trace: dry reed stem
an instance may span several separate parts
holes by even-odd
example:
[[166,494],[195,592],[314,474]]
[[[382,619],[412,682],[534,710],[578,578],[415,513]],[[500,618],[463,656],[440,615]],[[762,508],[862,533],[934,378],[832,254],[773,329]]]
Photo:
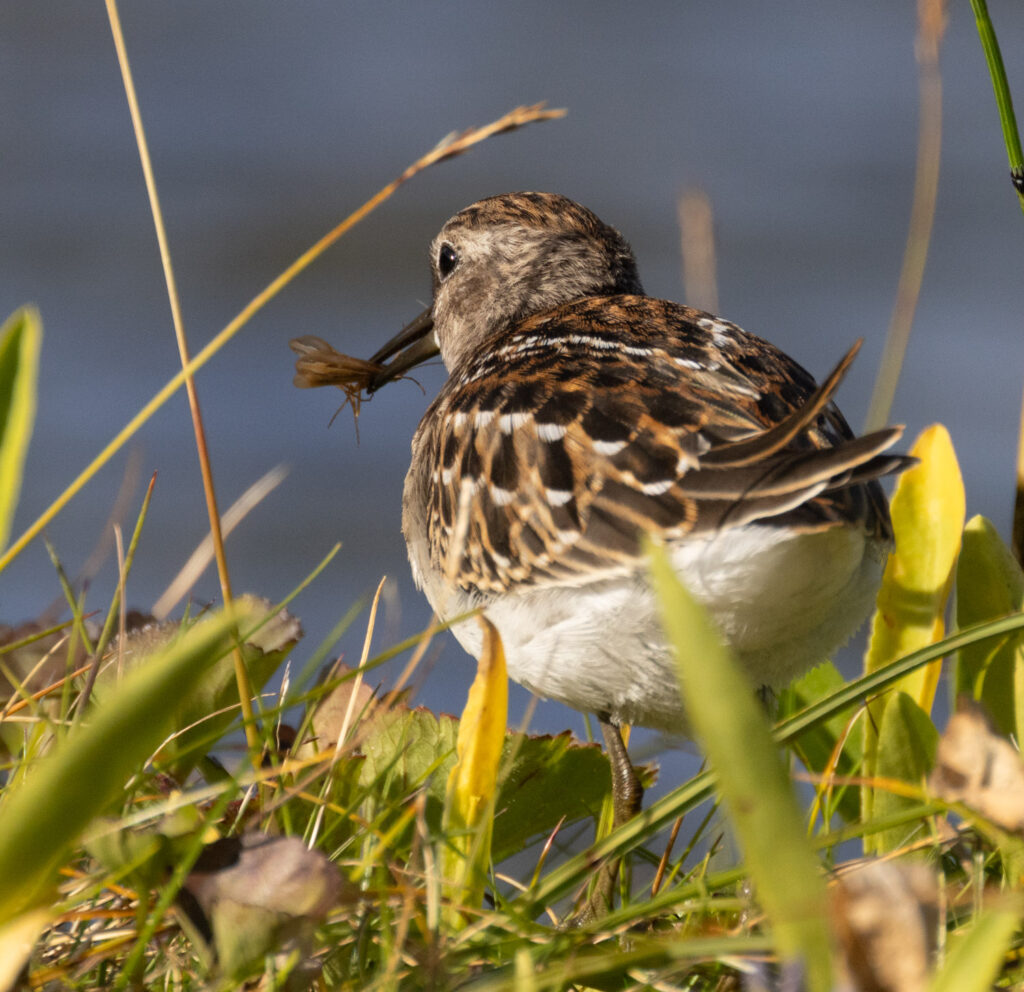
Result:
[[[207,534],[192,553],[184,565],[152,608],[151,613],[158,620],[165,620],[173,609],[193,586],[213,558],[214,552],[211,534]],[[287,477],[287,467],[278,464],[245,490],[222,516],[222,535],[226,539],[242,520]]]
[[145,404],[76,478],[0,557],[0,571],[23,551],[100,470],[179,388],[187,378],[204,365],[241,330],[246,323],[300,273],[354,226],[385,201],[403,184],[419,172],[436,163],[463,153],[476,144],[494,135],[516,129],[532,122],[560,118],[567,112],[560,109],[547,110],[540,104],[516,108],[490,124],[449,137],[406,169],[399,177],[388,184],[303,253],[261,291],[209,342]]
[[[300,388],[315,388],[325,386],[337,386],[346,394],[343,406],[351,404],[356,418],[373,374],[383,371],[384,366],[343,354],[319,337],[308,335],[290,340],[290,347],[298,356],[294,384]],[[392,193],[402,184],[427,167],[462,154],[481,141],[494,135],[514,130],[532,122],[559,118],[565,115],[565,109],[547,110],[542,102],[534,105],[518,107],[491,124],[448,135],[433,149],[411,165],[370,203],[374,204]]]
[[918,0],[918,35],[916,41],[916,53],[919,64],[920,111],[915,180],[911,216],[896,298],[879,371],[871,399],[865,432],[881,429],[888,423],[920,293],[934,219],[940,168],[942,125],[942,83],[939,65],[939,48],[946,24],[945,0]]
[[1023,392],[1018,431],[1018,446],[1016,464],[1016,479],[1014,509],[1013,514],[1011,546],[1018,563],[1024,566],[1024,394]]
[[716,258],[714,238],[712,204],[706,192],[701,189],[690,189],[680,195],[677,206],[680,230],[684,296],[687,305],[715,314],[720,313],[716,269]]

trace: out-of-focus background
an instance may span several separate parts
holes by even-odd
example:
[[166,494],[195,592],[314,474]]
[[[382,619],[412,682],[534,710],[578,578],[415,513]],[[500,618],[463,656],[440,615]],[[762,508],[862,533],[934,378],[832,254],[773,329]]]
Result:
[[[358,439],[347,411],[328,427],[341,393],[295,390],[289,337],[315,333],[350,354],[366,356],[429,302],[426,246],[447,216],[480,197],[514,189],[555,190],[587,204],[633,243],[649,293],[682,300],[676,199],[685,188],[702,187],[713,201],[722,315],[782,346],[817,375],[827,372],[857,336],[867,340],[839,398],[853,426],[862,425],[893,303],[910,210],[918,116],[915,4],[888,0],[705,4],[588,2],[495,4],[234,0],[122,4],[123,24],[167,222],[190,342],[195,352],[299,253],[447,133],[491,120],[517,104],[546,100],[569,116],[495,139],[415,179],[284,291],[198,376],[220,499],[225,506],[270,466],[288,463],[289,478],[231,537],[228,548],[235,588],[279,599],[295,586],[337,540],[342,554],[293,606],[308,634],[295,656],[301,664],[347,609],[386,573],[394,579],[376,647],[420,629],[430,614],[410,581],[399,526],[401,488],[413,429],[444,374],[439,369],[388,389],[363,408]],[[5,315],[27,300],[40,305],[45,325],[40,406],[15,532],[25,528],[179,366],[157,250],[104,6],[13,1],[0,5],[0,311]],[[942,49],[945,110],[941,180],[933,240],[914,332],[893,413],[912,437],[934,420],[948,424],[965,473],[969,513],[983,512],[1008,534],[1012,502],[1013,457],[1024,366],[1024,226],[1011,187],[987,70],[967,3],[956,3]],[[148,609],[206,530],[206,514],[183,393],[148,423],[137,440],[143,478],[160,473],[128,593],[130,605]],[[79,569],[100,537],[126,466],[122,454],[83,492],[47,531],[70,573]],[[37,615],[60,591],[43,546],[37,540],[0,579],[0,621],[15,622]],[[419,700],[451,712],[461,707],[473,664],[447,637]],[[990,0],[1012,86],[1024,102],[1024,13],[1014,0]],[[550,702],[538,708],[533,725],[546,731],[581,726],[580,717]],[[108,603],[116,574],[109,560],[90,586],[89,607]],[[364,624],[359,620],[338,647],[357,658]],[[220,597],[212,573],[195,590],[199,603]],[[513,693],[514,720],[528,697]]]

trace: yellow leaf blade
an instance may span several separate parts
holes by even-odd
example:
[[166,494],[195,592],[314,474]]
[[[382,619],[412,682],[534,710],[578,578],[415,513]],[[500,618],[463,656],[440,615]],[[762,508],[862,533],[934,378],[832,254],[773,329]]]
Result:
[[[896,660],[940,640],[944,633],[944,616],[962,538],[965,510],[965,497],[962,479],[950,437],[943,425],[935,424],[923,431],[910,450],[920,461],[901,476],[890,504],[896,547],[887,562],[877,600],[865,662],[865,673],[873,672]],[[930,713],[941,669],[940,659],[900,679],[882,698],[869,706],[871,718],[864,723],[864,775],[874,777],[878,759],[878,732],[888,700],[904,691],[925,714]],[[873,817],[875,790],[869,788],[862,792],[862,819],[868,823]],[[866,838],[865,849],[874,851],[878,838]]]
[[[470,905],[478,903],[482,897],[490,855],[494,801],[497,790],[498,773],[506,734],[508,689],[505,656],[498,632],[485,617],[479,616],[485,635],[476,676],[470,688],[459,726],[456,745],[457,759],[448,779],[445,814],[446,837],[449,843],[443,858],[445,893],[450,905]],[[453,911],[452,921],[460,920],[460,913]]]
[[[936,424],[924,430],[909,452],[921,461],[902,475],[890,504],[896,541],[884,573],[865,662],[866,672],[871,672],[911,652],[936,642],[944,635],[944,613],[959,551],[965,516],[965,498],[962,478],[949,434],[943,426]],[[909,694],[925,712],[930,712],[942,663],[936,662],[905,677],[892,688]]]
[[0,330],[0,551],[6,546],[21,486],[23,467],[35,418],[39,354],[42,334],[42,326],[38,311],[31,307],[24,307],[14,313]]
[[16,917],[0,926],[0,992],[11,992],[16,989],[26,987],[22,982],[22,970],[30,958],[35,945],[46,927],[52,922],[53,910],[49,908],[36,908]]

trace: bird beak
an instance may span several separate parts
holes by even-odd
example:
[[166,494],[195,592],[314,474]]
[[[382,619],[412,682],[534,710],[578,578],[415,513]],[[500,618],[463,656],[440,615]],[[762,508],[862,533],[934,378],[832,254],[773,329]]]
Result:
[[428,307],[377,352],[373,355],[369,361],[376,364],[382,364],[389,358],[396,356],[383,370],[372,375],[366,388],[367,393],[372,394],[388,382],[400,376],[410,369],[439,354],[439,349],[434,331],[432,308]]

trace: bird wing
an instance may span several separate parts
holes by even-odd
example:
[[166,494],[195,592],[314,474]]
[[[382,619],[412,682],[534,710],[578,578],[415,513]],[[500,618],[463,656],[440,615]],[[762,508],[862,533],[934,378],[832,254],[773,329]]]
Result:
[[884,453],[901,435],[901,428],[889,428],[856,439],[831,399],[858,346],[818,388],[809,374],[778,349],[726,322],[696,310],[638,295],[583,300],[529,319],[489,342],[465,367],[456,370],[421,423],[412,474],[421,479],[431,564],[467,590],[491,594],[534,582],[576,583],[636,566],[643,532],[670,539],[701,535],[755,521],[823,529],[854,520],[883,537],[890,534],[885,499],[874,479],[907,466],[908,459]]

